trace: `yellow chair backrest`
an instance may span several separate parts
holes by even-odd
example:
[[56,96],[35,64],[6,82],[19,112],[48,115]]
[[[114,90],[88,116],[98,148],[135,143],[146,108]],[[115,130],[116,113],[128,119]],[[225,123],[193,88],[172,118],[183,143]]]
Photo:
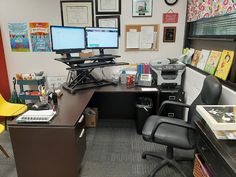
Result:
[[7,103],[7,102],[0,93],[0,105]]
[[17,116],[19,115],[27,110],[27,106],[23,104],[19,104],[11,103],[7,102],[2,96],[0,93],[0,116],[6,117]]
[[5,129],[5,128],[1,123],[0,126],[0,135]]

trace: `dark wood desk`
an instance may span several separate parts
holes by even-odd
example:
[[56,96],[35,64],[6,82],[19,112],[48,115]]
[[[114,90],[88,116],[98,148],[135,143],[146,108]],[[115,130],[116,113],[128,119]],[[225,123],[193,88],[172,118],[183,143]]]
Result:
[[203,119],[198,121],[196,121],[197,128],[199,131],[200,137],[197,143],[197,149],[199,152],[201,156],[206,163],[212,173],[213,173],[214,177],[235,177],[236,175],[236,141],[234,140],[218,140]]
[[[84,126],[84,120],[82,114],[87,105],[93,100],[96,100],[96,94],[102,99],[98,99],[98,108],[105,112],[109,109],[103,108],[104,103],[106,105],[110,104],[108,97],[118,93],[118,97],[122,94],[126,94],[125,99],[121,97],[122,102],[120,104],[126,103],[125,105],[119,105],[119,107],[115,107],[114,98],[110,100],[114,109],[113,115],[120,111],[128,104],[124,100],[128,100],[131,98],[127,94],[135,95],[136,94],[149,94],[158,93],[158,91],[142,92],[141,88],[133,88],[127,89],[126,86],[109,86],[101,88],[79,91],[74,94],[70,94],[66,91],[63,90],[63,96],[58,101],[57,114],[51,122],[42,124],[38,123],[31,124],[23,123],[18,123],[14,120],[8,124],[14,153],[18,177],[78,177],[81,163],[86,147],[86,132]],[[128,103],[135,101],[132,98]],[[99,105],[99,104],[103,103],[103,106]]]

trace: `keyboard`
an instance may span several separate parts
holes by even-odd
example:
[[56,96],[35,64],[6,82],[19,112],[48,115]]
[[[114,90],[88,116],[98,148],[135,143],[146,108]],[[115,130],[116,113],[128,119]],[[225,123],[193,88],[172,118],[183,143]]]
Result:
[[112,63],[107,62],[103,61],[105,62],[100,62],[86,63],[78,64],[79,67],[87,67],[100,66],[110,64]]
[[16,119],[16,122],[26,122],[31,123],[35,122],[42,123],[47,123],[55,116],[56,112],[52,110],[43,110],[39,111],[29,110],[23,114]]

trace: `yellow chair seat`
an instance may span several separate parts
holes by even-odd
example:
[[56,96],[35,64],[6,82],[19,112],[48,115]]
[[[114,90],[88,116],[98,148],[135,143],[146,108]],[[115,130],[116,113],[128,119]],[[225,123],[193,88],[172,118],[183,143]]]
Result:
[[1,123],[0,126],[0,135],[5,129],[5,128]]
[[16,104],[7,102],[2,96],[0,93],[0,116],[7,117],[12,117],[17,116],[26,111],[27,110],[27,106],[23,104]]

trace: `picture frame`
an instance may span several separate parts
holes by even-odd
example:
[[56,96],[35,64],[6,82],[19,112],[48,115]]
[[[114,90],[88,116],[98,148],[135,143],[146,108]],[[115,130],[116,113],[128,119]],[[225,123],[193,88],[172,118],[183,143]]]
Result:
[[120,36],[120,16],[116,15],[112,15],[114,16],[96,16],[96,21],[97,27],[113,27],[118,28],[118,33]]
[[170,26],[172,27],[164,27],[163,38],[163,42],[175,42],[176,34],[176,27],[174,26]]
[[62,22],[62,26],[69,26],[84,27],[88,26],[89,27],[93,27],[94,25],[94,20],[93,5],[93,1],[91,0],[83,0],[81,1],[62,1],[60,2],[61,8],[61,14]]
[[96,14],[100,15],[103,14],[121,14],[121,0],[96,0]]
[[135,17],[152,17],[153,5],[153,0],[132,0],[132,16]]

